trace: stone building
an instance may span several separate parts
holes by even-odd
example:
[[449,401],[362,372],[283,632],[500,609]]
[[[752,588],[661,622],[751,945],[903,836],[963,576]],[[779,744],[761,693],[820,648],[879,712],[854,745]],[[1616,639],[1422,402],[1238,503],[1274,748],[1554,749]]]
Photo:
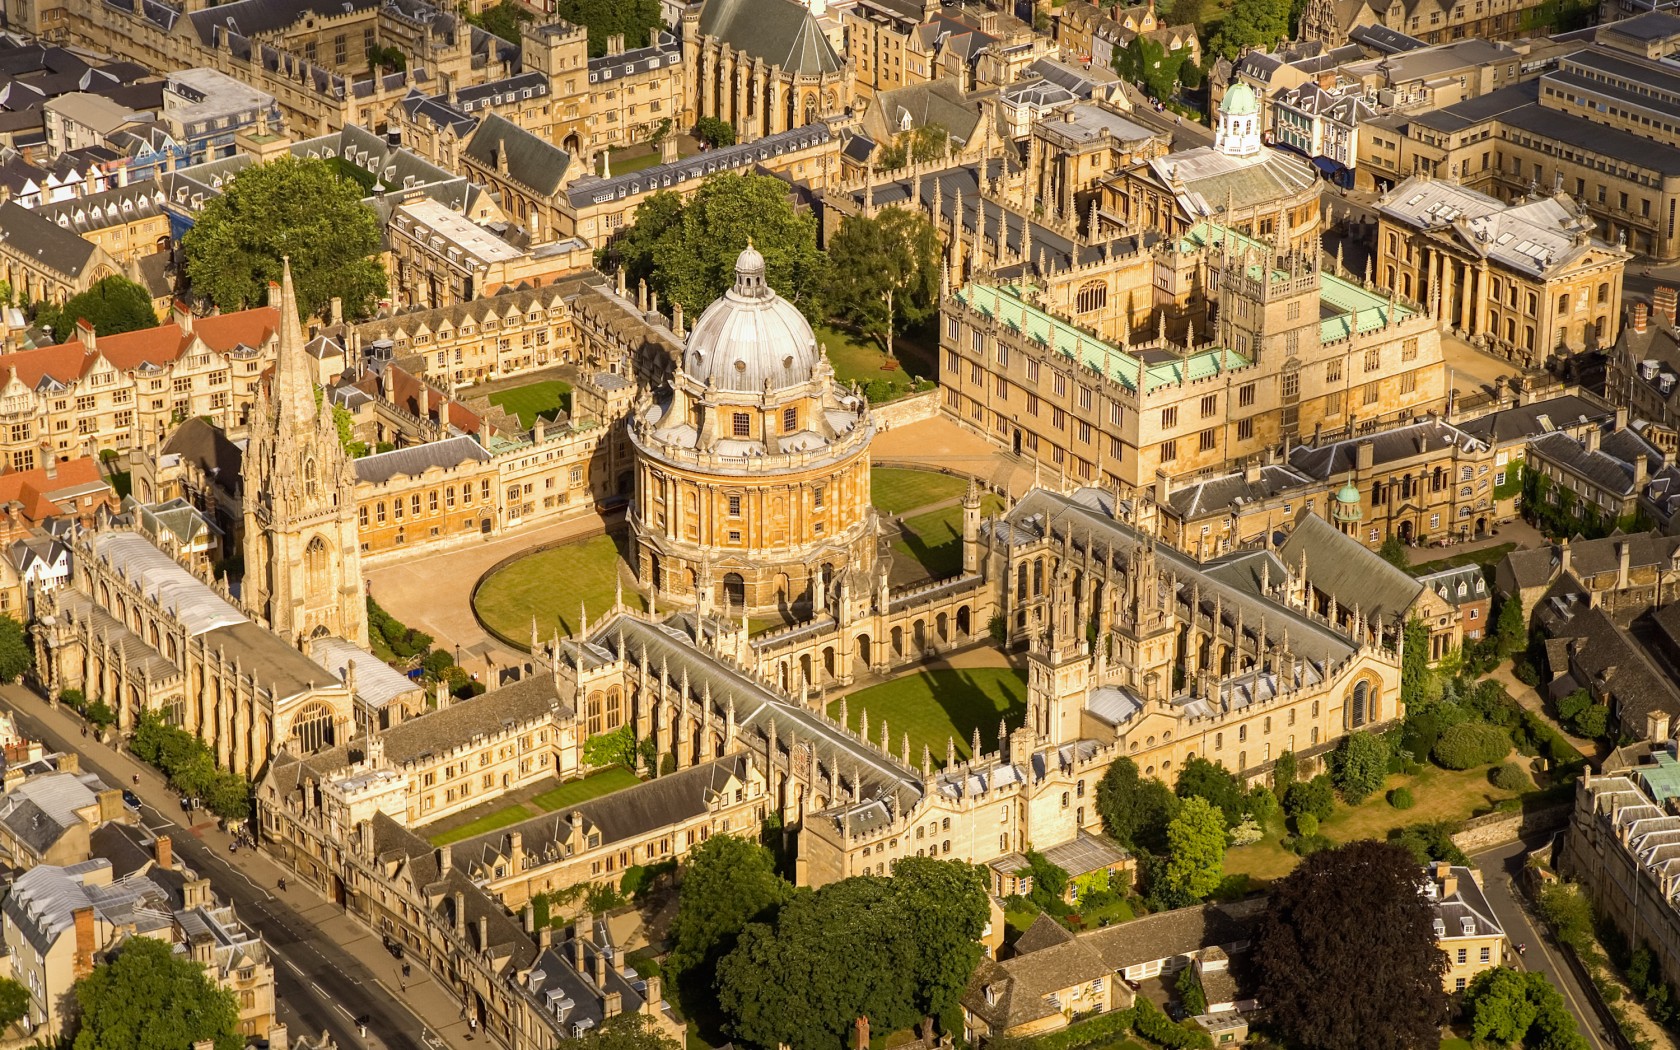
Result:
[[122,273],[121,263],[97,244],[48,218],[9,200],[0,204],[0,220],[8,234],[0,244],[0,276],[22,301],[61,303],[89,288],[105,277]]
[[961,91],[997,89],[1016,80],[1024,68],[1051,52],[1050,40],[1007,12],[961,4],[942,5],[934,0],[861,0],[840,9],[840,19],[846,36],[848,57],[855,68],[856,91],[865,100],[876,93],[947,79]]
[[734,127],[737,141],[743,143],[816,123],[822,118],[842,114],[851,103],[854,86],[852,66],[836,52],[811,10],[796,0],[713,0],[687,7],[680,23],[684,65],[689,79],[683,126],[692,126],[701,118],[716,118]]
[[879,530],[870,500],[870,444],[874,431],[867,402],[840,387],[806,320],[766,284],[763,257],[750,246],[737,258],[735,285],[701,314],[687,340],[680,368],[653,403],[640,403],[629,433],[636,455],[636,493],[630,525],[637,573],[659,597],[735,613],[800,605],[823,610],[848,576],[854,589],[871,585]]
[[[948,414],[1017,453],[1030,456],[1078,483],[1119,484],[1127,490],[1155,486],[1158,474],[1170,477],[1226,469],[1317,434],[1349,427],[1363,433],[1443,406],[1445,378],[1435,326],[1425,314],[1390,295],[1322,269],[1316,252],[1280,253],[1270,246],[1210,224],[1153,252],[1157,267],[1142,272],[1150,284],[1120,291],[1119,301],[1171,304],[1178,285],[1207,309],[1217,302],[1218,324],[1197,334],[1193,316],[1182,342],[1166,337],[1166,313],[1160,313],[1154,338],[1132,339],[1124,321],[1120,339],[1098,337],[1081,328],[1081,319],[1047,311],[1029,289],[980,279],[952,292],[942,310],[940,380]],[[1091,275],[1092,308],[1113,301],[1107,285]]]
[[1443,861],[1428,865],[1424,892],[1434,912],[1432,923],[1437,945],[1447,956],[1448,966],[1442,979],[1447,993],[1462,992],[1480,972],[1504,965],[1507,940],[1504,931],[1483,890],[1480,870]]
[[1431,302],[1447,327],[1503,356],[1543,362],[1552,354],[1568,355],[1611,345],[1616,339],[1627,250],[1599,240],[1584,207],[1562,193],[1509,206],[1495,198],[1421,173],[1401,183],[1377,200],[1376,280],[1410,300]]
[[158,443],[169,429],[190,417],[205,416],[226,423],[242,423],[251,412],[261,374],[275,360],[276,311],[267,307],[196,319],[183,306],[159,327],[97,338],[91,327],[79,326],[68,342],[4,355],[5,380],[0,385],[0,456],[14,469],[28,469],[54,458],[94,455],[107,448],[124,450]]
[[1252,89],[1240,82],[1229,88],[1219,103],[1215,144],[1159,155],[1125,169],[1103,183],[1098,201],[1103,221],[1131,231],[1154,230],[1176,237],[1202,222],[1215,222],[1241,233],[1289,247],[1299,244],[1317,244],[1320,221],[1319,173],[1307,159],[1265,145],[1259,103]]
[[1531,0],[1490,0],[1474,5],[1427,0],[1395,0],[1385,5],[1379,0],[1309,0],[1302,12],[1298,35],[1301,40],[1318,41],[1334,48],[1346,44],[1355,30],[1375,25],[1433,44],[1470,38],[1507,39],[1526,32],[1540,37],[1550,32],[1552,19],[1544,5]]
[[294,644],[314,635],[337,634],[365,647],[368,641],[365,586],[360,568],[352,466],[339,439],[331,408],[317,399],[314,378],[307,361],[288,262],[284,269],[279,300],[279,334],[273,383],[259,391],[242,466],[244,477],[244,566],[241,602],[256,613],[261,623]]

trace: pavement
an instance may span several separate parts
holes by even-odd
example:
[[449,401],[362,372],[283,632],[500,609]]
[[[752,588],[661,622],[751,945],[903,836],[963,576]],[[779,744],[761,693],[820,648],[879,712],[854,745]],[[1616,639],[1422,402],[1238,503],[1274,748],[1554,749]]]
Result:
[[[1520,875],[1525,855],[1533,850],[1546,846],[1551,837],[1515,842],[1474,855],[1471,862],[1483,872],[1485,894],[1511,946],[1507,961],[1512,967],[1543,972],[1563,996],[1576,1020],[1578,1029],[1593,1050],[1615,1050],[1616,1045],[1604,1030],[1590,998],[1557,946],[1518,896],[1513,884]],[[1515,954],[1515,946],[1518,942],[1527,946],[1524,955]]]
[[[398,963],[369,929],[292,878],[283,893],[277,883],[289,874],[255,849],[229,854],[230,837],[206,811],[183,815],[177,795],[156,771],[127,753],[82,737],[82,721],[66,708],[55,708],[22,685],[0,685],[0,706],[14,712],[20,733],[50,750],[79,753],[82,767],[101,776],[109,785],[128,788],[140,796],[142,822],[155,833],[169,835],[177,858],[205,879],[267,943],[275,964],[277,1011],[293,1035],[329,1033],[342,1050],[459,1050],[490,1043],[474,1043],[453,997],[419,965],[405,982]],[[364,1038],[353,1020],[364,1014],[370,1022]]]

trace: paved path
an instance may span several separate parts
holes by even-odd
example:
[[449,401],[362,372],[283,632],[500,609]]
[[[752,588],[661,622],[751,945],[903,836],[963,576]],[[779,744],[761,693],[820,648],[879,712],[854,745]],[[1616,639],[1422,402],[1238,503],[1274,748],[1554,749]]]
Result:
[[482,541],[379,561],[364,570],[370,596],[387,612],[405,625],[430,633],[441,648],[461,647],[461,666],[482,674],[487,685],[495,685],[490,673],[528,660],[528,654],[514,651],[485,632],[472,612],[472,591],[482,574],[505,558],[539,546],[597,535],[622,519],[621,511],[608,518],[593,513],[567,522],[508,533]]
[[[1545,841],[1519,841],[1475,855],[1471,860],[1483,873],[1485,894],[1511,945],[1508,961],[1515,968],[1536,970],[1545,974],[1564,996],[1583,1036],[1593,1050],[1613,1050],[1614,1045],[1602,1028],[1587,992],[1576,979],[1574,971],[1562,957],[1559,949],[1544,932],[1539,920],[1531,915],[1518,897],[1512,883],[1520,875],[1525,853],[1544,845]],[[1514,952],[1516,943],[1526,944],[1526,953],[1520,956]]]
[[[0,686],[0,706],[15,712],[20,732],[55,751],[80,753],[83,768],[139,794],[145,826],[171,838],[175,856],[213,884],[218,894],[234,905],[240,918],[259,932],[274,955],[278,1011],[294,1036],[329,1032],[342,1050],[463,1050],[473,1044],[453,999],[418,965],[405,983],[399,965],[370,931],[293,879],[284,893],[276,888],[286,872],[255,850],[228,853],[231,837],[201,810],[186,824],[177,796],[157,772],[126,753],[81,737],[81,720],[65,708],[54,708],[24,686]],[[368,1037],[361,1037],[352,1019],[365,1013],[371,1020]]]

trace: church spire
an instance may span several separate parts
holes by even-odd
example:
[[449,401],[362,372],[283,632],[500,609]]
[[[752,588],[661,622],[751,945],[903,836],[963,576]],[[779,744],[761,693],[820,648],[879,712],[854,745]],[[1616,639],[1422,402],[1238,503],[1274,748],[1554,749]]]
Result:
[[278,411],[280,429],[283,434],[291,427],[294,433],[301,433],[304,427],[313,425],[318,411],[315,399],[313,380],[306,363],[305,344],[288,257],[284,257],[280,291],[278,341],[272,399]]

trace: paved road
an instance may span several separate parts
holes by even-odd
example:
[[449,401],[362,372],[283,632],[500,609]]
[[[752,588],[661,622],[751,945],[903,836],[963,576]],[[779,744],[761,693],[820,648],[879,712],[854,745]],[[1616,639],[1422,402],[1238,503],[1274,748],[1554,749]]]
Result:
[[[1525,853],[1546,844],[1550,837],[1510,844],[1472,856],[1472,861],[1483,873],[1485,894],[1513,947],[1509,960],[1512,966],[1543,972],[1561,992],[1576,1018],[1578,1027],[1593,1050],[1614,1050],[1615,1045],[1607,1036],[1586,992],[1577,980],[1574,972],[1542,929],[1538,919],[1530,915],[1516,897],[1512,882],[1519,876]],[[1515,955],[1514,946],[1518,942],[1526,945],[1526,954]]]
[[[314,925],[236,866],[226,851],[226,836],[219,831],[186,829],[177,822],[183,817],[176,796],[156,774],[142,773],[139,786],[131,784],[131,760],[102,745],[76,739],[48,722],[62,723],[40,698],[21,686],[0,687],[0,704],[15,713],[19,731],[27,738],[39,740],[51,751],[78,752],[84,769],[97,773],[109,784],[129,787],[141,797],[143,821],[148,828],[171,837],[174,852],[202,877],[209,878],[222,898],[232,903],[243,920],[261,934],[274,956],[277,998],[282,1019],[294,1035],[330,1033],[342,1050],[365,1047],[386,1050],[439,1050],[443,1046],[404,1005],[385,992],[365,966],[316,929]],[[365,1013],[371,1020],[368,1038],[361,1037],[352,1019]]]

